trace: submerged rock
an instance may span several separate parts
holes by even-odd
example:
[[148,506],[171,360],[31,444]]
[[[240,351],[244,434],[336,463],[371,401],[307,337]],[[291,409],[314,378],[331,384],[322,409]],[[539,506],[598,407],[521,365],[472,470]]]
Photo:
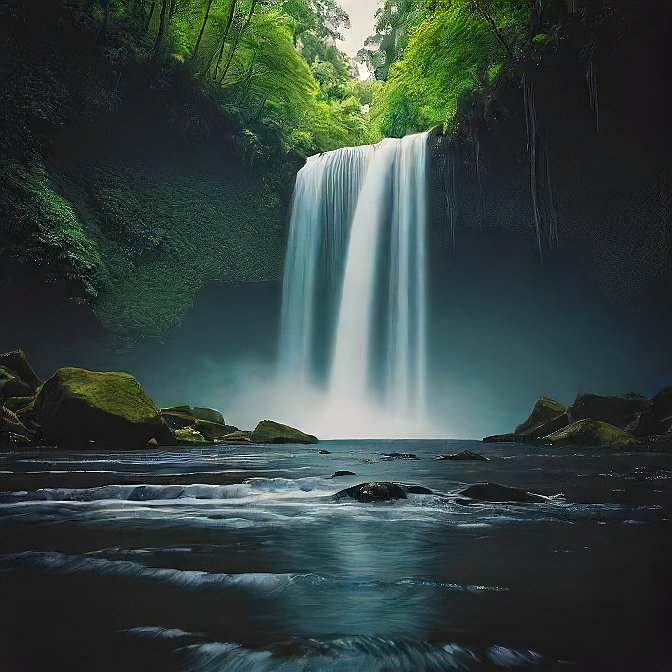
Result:
[[651,409],[653,402],[640,394],[632,393],[608,396],[589,393],[577,395],[575,401],[567,410],[570,422],[574,423],[580,420],[590,419],[603,422],[629,432],[634,431],[637,426],[641,414]]
[[602,447],[608,446],[613,447],[630,445],[636,442],[632,436],[618,427],[598,420],[590,419],[584,419],[573,423],[567,427],[544,437],[543,441],[552,445],[563,446]]
[[326,450],[324,449],[320,449],[318,452],[318,454],[323,455],[331,454],[331,451]]
[[474,500],[492,502],[501,502],[540,503],[548,500],[545,496],[530,492],[517,488],[496,483],[485,482],[472,485],[459,493],[462,496]]
[[333,496],[337,500],[341,500],[346,498],[350,498],[362,503],[393,501],[407,498],[407,494],[432,494],[431,490],[422,486],[413,485],[407,486],[392,482],[372,482],[359,484],[338,492]]
[[437,456],[434,460],[460,460],[483,461],[489,461],[489,458],[473,452],[469,450],[466,450],[461,452],[452,454],[445,454]]
[[342,477],[346,476],[357,475],[353,472],[348,470],[341,470],[334,472],[331,477],[332,478]]
[[121,448],[144,448],[152,437],[161,445],[172,445],[175,439],[161,416],[159,410],[145,392],[137,380],[131,374],[116,372],[97,372],[71,367],[58,370],[42,387],[34,402],[33,415],[43,429],[45,442],[61,446],[87,447],[92,442],[97,446]]
[[548,397],[541,397],[536,403],[529,417],[522,423],[515,428],[514,434],[524,436],[537,437],[541,437],[560,429],[568,424],[566,409],[562,404]]
[[318,442],[317,437],[305,433],[295,428],[283,424],[268,420],[261,420],[250,435],[251,443],[270,444],[283,444],[288,443],[313,444]]

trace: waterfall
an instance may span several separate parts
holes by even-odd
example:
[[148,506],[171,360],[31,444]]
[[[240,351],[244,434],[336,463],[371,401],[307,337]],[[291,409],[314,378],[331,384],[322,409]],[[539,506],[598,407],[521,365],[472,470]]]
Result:
[[424,418],[426,398],[427,281],[426,276],[426,157],[427,133],[396,139],[386,139],[376,145],[341,149],[310,157],[296,178],[284,275],[279,359],[280,375],[298,389],[322,391],[326,414],[361,413],[374,408],[379,422],[384,414],[413,422]]

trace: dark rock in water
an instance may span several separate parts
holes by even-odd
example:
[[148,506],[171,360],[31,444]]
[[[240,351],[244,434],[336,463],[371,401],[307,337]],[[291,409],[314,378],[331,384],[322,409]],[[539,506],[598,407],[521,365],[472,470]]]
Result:
[[626,446],[637,442],[630,434],[613,425],[593,419],[585,419],[576,422],[548,436],[544,437],[543,442],[558,446],[612,447]]
[[362,503],[393,501],[407,498],[407,494],[432,494],[432,491],[422,486],[413,485],[407,486],[392,482],[370,482],[356,485],[338,492],[333,496],[337,500],[350,498]]
[[363,503],[388,501],[392,501],[406,498],[406,494],[403,488],[396,483],[388,482],[375,482],[356,485],[341,491],[333,495],[337,499],[342,499],[347,497]]
[[434,494],[432,490],[423,486],[415,485],[405,486],[405,485],[401,487],[403,487],[404,491],[408,494],[416,494],[427,495]]
[[584,394],[578,394],[574,402],[568,409],[569,423],[574,423],[580,420],[591,419],[604,422],[629,432],[636,429],[641,414],[651,409],[652,403],[649,399],[639,394],[631,393],[620,395],[606,396],[589,393]]
[[0,367],[12,373],[22,381],[29,387],[31,392],[35,392],[41,383],[27,359],[25,353],[21,350],[12,351],[0,354]]
[[58,370],[42,387],[35,400],[33,412],[36,420],[43,428],[45,442],[61,446],[86,447],[90,445],[119,448],[144,448],[150,439],[155,438],[160,445],[171,445],[175,443],[173,435],[161,416],[159,410],[131,374],[116,372],[95,372],[73,367],[66,367]]
[[641,414],[636,428],[634,432],[636,436],[641,437],[656,435],[662,435],[672,431],[672,385],[665,388],[653,397],[651,408]]
[[190,428],[202,435],[205,440],[213,441],[239,430],[237,427],[226,424],[221,413],[213,409],[192,407],[185,405],[161,409],[161,415],[170,427],[175,431]]
[[459,493],[461,496],[474,500],[492,502],[503,502],[540,503],[548,500],[546,497],[517,488],[494,483],[485,482],[472,485]]
[[274,444],[296,443],[303,444],[313,444],[318,442],[317,437],[305,433],[297,429],[283,424],[268,420],[262,420],[256,427],[250,436],[252,443],[259,443],[263,444],[267,443]]
[[224,424],[197,419],[195,422],[194,428],[205,437],[208,441],[215,441],[222,437],[229,435],[234,432],[239,431],[237,427]]
[[419,459],[416,454],[408,453],[402,453],[393,452],[385,454],[381,454],[381,460],[388,461],[398,459],[416,460]]
[[483,456],[477,453],[475,453],[469,450],[466,450],[461,452],[452,454],[445,454],[437,456],[434,460],[460,460],[483,461],[489,461],[489,458]]
[[522,423],[515,428],[514,434],[533,437],[541,437],[560,429],[568,424],[565,407],[555,400],[545,397],[541,397],[536,403],[530,415],[525,422]]
[[324,455],[331,454],[331,451],[325,450],[326,449],[321,449],[317,452],[321,455]]
[[334,478],[346,476],[356,475],[355,472],[350,471],[346,470],[341,470],[334,472],[330,478]]

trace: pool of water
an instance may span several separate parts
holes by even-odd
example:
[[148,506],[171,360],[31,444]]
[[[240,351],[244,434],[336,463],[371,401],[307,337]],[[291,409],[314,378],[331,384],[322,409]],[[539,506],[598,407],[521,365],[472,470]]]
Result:
[[[317,446],[254,446],[97,453],[43,452],[0,453],[0,650],[7,672],[142,670],[186,672],[356,670],[377,671],[501,670],[670,671],[669,639],[672,551],[672,455],[636,452],[558,449],[464,441],[323,441]],[[376,479],[421,484],[434,492],[393,503],[363,504],[331,497],[342,488]],[[542,504],[460,504],[458,491],[478,481],[494,481],[551,496]],[[489,456],[489,462],[434,461],[437,454],[467,449]],[[382,460],[388,452],[416,453],[418,460]],[[330,478],[336,470],[353,470],[354,476]]]

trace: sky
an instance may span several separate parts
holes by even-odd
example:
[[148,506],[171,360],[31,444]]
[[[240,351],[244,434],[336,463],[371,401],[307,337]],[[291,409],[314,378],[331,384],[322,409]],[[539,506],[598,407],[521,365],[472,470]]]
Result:
[[364,45],[365,40],[373,33],[374,17],[378,4],[378,0],[340,0],[340,6],[350,15],[351,29],[342,31],[344,39],[340,44],[340,49],[353,58]]

